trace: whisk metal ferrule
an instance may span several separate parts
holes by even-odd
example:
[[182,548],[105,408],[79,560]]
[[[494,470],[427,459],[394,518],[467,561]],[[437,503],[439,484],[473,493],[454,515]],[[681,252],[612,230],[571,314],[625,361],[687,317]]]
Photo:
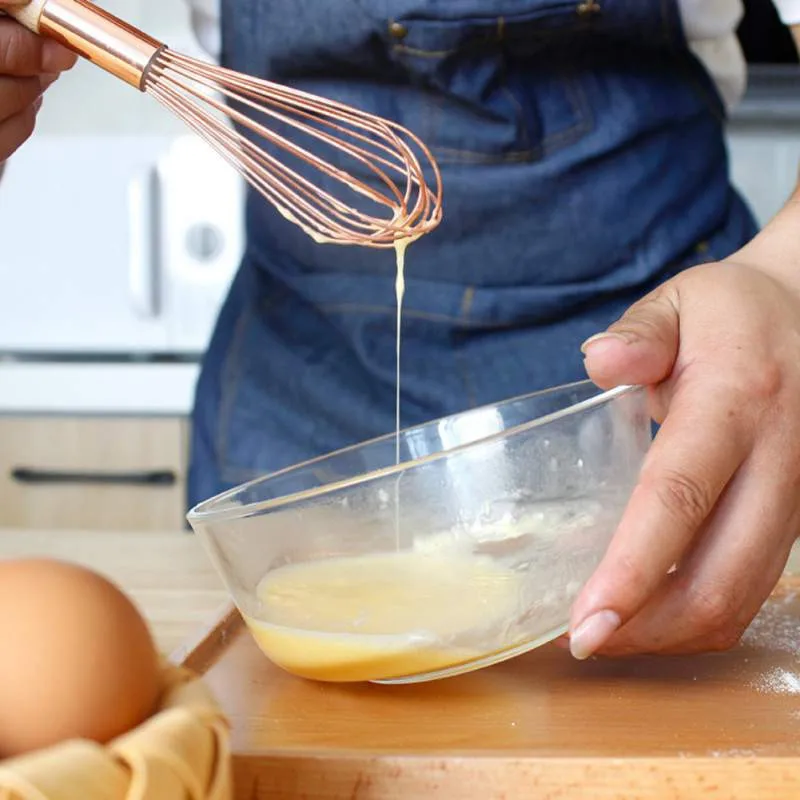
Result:
[[164,48],[164,44],[96,6],[83,0],[57,0],[57,2],[45,2],[41,4],[37,24],[38,32],[60,42],[113,75],[138,89],[143,91],[148,69],[156,55]]

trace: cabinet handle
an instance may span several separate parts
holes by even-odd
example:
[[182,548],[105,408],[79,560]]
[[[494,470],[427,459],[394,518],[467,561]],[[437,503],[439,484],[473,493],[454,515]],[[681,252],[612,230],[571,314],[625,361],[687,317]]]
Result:
[[123,472],[119,473],[43,470],[21,467],[11,469],[11,478],[19,483],[28,484],[105,484],[137,486],[167,486],[174,485],[177,481],[177,477],[174,471],[168,470],[159,470],[135,472]]
[[131,180],[128,192],[129,214],[129,287],[131,299],[135,312],[142,318],[156,318],[159,312],[159,261],[160,257],[158,235],[159,196],[158,173],[153,168]]

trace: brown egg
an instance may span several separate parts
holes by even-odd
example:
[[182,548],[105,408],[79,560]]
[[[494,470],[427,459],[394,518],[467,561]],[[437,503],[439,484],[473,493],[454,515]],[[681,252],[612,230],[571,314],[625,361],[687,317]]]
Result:
[[73,738],[84,738],[103,743],[137,726],[154,711],[160,689],[159,658],[146,624],[130,600],[106,579],[82,567],[48,559],[0,561],[0,758],[18,755]]

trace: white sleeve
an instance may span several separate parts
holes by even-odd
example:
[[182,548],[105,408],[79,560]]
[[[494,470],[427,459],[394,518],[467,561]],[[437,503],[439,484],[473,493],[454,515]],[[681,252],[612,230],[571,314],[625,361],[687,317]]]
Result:
[[791,25],[796,25],[800,24],[800,0],[774,0],[774,3],[784,24]]
[[221,41],[219,0],[187,0],[190,10],[192,29],[201,47],[213,58],[218,58],[221,50]]

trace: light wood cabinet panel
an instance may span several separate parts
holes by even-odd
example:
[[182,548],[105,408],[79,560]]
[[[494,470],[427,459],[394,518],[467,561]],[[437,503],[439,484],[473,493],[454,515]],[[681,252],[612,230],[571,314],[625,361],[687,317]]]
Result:
[[179,530],[185,527],[185,483],[188,422],[181,418],[112,418],[0,417],[0,527],[106,530]]

